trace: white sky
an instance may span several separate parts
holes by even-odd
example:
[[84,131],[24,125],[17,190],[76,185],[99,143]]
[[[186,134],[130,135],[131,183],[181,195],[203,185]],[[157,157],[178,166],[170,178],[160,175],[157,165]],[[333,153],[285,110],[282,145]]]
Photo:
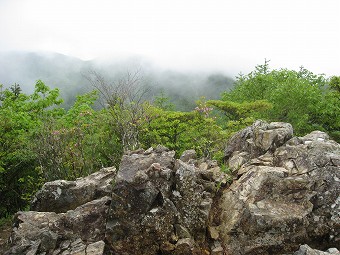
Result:
[[271,60],[271,67],[297,69],[301,65],[316,73],[325,73],[329,75],[340,75],[340,0],[186,0],[33,0],[0,0],[0,50],[28,50],[53,51],[86,59],[111,56],[120,57],[135,54],[147,57],[162,67],[190,69],[216,69],[228,72],[250,72],[256,64],[262,64],[266,58]]

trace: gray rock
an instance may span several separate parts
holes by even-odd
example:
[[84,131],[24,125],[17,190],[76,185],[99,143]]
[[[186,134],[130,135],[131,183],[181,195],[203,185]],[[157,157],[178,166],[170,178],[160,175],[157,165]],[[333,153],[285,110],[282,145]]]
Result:
[[197,155],[196,156],[196,151],[194,150],[188,150],[184,151],[180,157],[180,160],[184,162],[188,162],[191,159],[196,159]]
[[75,181],[71,181],[59,180],[45,183],[40,191],[37,192],[32,201],[30,211],[50,212],[52,211],[58,213],[65,212],[69,210],[73,210],[79,206],[91,201],[102,197],[111,195],[113,185],[112,182],[115,178],[116,172],[116,168],[105,168],[84,178],[80,178]]
[[242,130],[236,133],[228,142],[227,146],[225,150],[225,160],[228,161],[235,151],[243,152],[247,152],[249,159],[255,158],[268,152],[274,151],[277,148],[282,145],[287,141],[293,136],[293,130],[292,126],[288,123],[277,122],[267,123],[258,119],[253,125]]
[[[78,252],[85,252],[87,245],[93,243],[104,240],[105,234],[105,226],[111,197],[103,197],[103,198],[89,202],[65,213],[45,212],[27,211],[29,212],[20,212],[15,215],[14,224],[14,228],[10,238],[12,247],[7,254],[25,254],[29,252],[32,254],[41,254],[45,252],[48,254],[59,254],[63,253],[68,254],[75,254]],[[88,249],[93,249],[93,245]]]
[[[231,254],[288,254],[297,250],[300,243],[308,243],[321,250],[331,247],[339,247],[340,239],[339,235],[340,223],[340,168],[338,162],[340,154],[340,145],[328,139],[327,135],[319,131],[313,132],[307,136],[288,140],[292,133],[289,126],[281,123],[276,124],[255,123],[255,126],[249,127],[239,132],[231,141],[241,138],[240,134],[246,134],[243,138],[247,140],[245,144],[244,151],[236,145],[236,155],[241,155],[245,152],[252,157],[242,165],[238,172],[239,179],[232,184],[229,189],[225,189],[218,204],[217,208],[212,208],[220,212],[219,219],[220,225],[216,227],[220,232],[222,247]],[[230,146],[228,154],[233,155]]]
[[301,245],[298,251],[295,252],[294,255],[323,255],[340,254],[339,250],[335,248],[331,248],[329,249],[325,252],[318,250],[312,248],[307,245]]
[[238,171],[241,167],[244,164],[249,161],[250,156],[248,152],[241,152],[237,151],[235,152],[234,152],[229,160],[229,166],[230,170],[234,173]]
[[223,251],[224,251],[222,247],[220,246],[215,248],[211,251],[211,255],[223,255]]
[[100,255],[104,254],[104,251],[105,245],[104,241],[97,241],[99,242],[89,244],[88,246],[87,244],[86,250],[86,254],[91,255]]
[[[193,165],[174,158],[175,152],[163,148],[162,150],[150,150],[146,153],[142,151],[138,153],[127,155],[123,157],[117,176],[113,193],[110,214],[107,224],[106,239],[115,254],[160,254],[196,254],[198,247],[207,247],[206,230],[209,220],[209,215],[212,203],[213,190],[211,186],[215,187],[214,172],[207,166],[205,170],[197,168]],[[211,175],[210,179],[205,177]]]

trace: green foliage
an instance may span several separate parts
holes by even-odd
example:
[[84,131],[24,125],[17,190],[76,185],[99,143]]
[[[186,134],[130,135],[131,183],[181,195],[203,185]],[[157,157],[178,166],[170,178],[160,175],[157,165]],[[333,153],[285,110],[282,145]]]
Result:
[[13,220],[11,215],[7,215],[1,218],[0,219],[0,231],[1,233],[3,229],[6,228],[10,227],[12,224],[12,220]]
[[332,89],[340,93],[340,76],[332,76],[330,80],[329,85],[331,88]]
[[164,145],[170,149],[175,150],[178,157],[185,150],[194,148],[199,156],[212,157],[215,153],[221,149],[223,142],[225,138],[225,134],[221,128],[216,123],[214,118],[207,116],[203,108],[196,108],[196,110],[192,112],[187,112],[165,111],[159,108],[154,107],[150,109],[150,117],[147,123],[145,123],[141,138],[142,143],[145,148],[160,144]]
[[[237,79],[235,87],[232,91],[224,93],[222,98],[226,105],[225,110],[233,116],[236,121],[239,116],[237,110],[240,104],[250,104],[262,99],[272,104],[272,108],[264,107],[255,116],[252,112],[246,117],[253,116],[265,119],[269,121],[279,121],[288,122],[292,124],[297,135],[303,135],[316,129],[319,129],[328,132],[332,135],[337,133],[340,127],[338,114],[339,110],[339,102],[337,97],[335,91],[330,91],[329,87],[333,88],[337,88],[337,78],[332,78],[331,86],[327,86],[327,79],[322,75],[315,75],[311,72],[301,67],[299,71],[295,71],[284,69],[270,71],[268,61],[263,65],[257,66],[254,71],[246,75],[240,75]],[[250,108],[245,107],[245,114]]]
[[219,110],[223,111],[226,116],[231,120],[239,120],[239,119],[257,115],[256,114],[256,113],[267,110],[271,108],[272,108],[272,104],[265,100],[258,100],[251,102],[244,102],[240,103],[231,101],[213,100],[209,100],[211,101],[207,101],[208,105],[214,106]]
[[258,100],[251,102],[238,102],[218,100],[210,100],[206,102],[208,105],[213,106],[219,111],[223,112],[223,115],[219,117],[219,121],[220,125],[225,129],[226,135],[228,137],[232,136],[236,132],[241,129],[252,124],[256,119],[260,117],[262,112],[268,110],[272,108],[272,104],[265,100]]
[[166,111],[173,111],[175,107],[173,103],[171,103],[169,99],[165,94],[164,90],[161,90],[160,94],[159,95],[155,97],[154,102],[154,106],[155,106],[162,109]]
[[19,84],[16,83],[10,87],[10,91],[12,92],[14,97],[17,98],[18,98],[18,97],[21,93],[22,90]]
[[102,104],[107,111],[109,120],[112,125],[113,132],[117,135],[124,151],[133,150],[141,146],[139,137],[141,128],[148,117],[146,113],[149,107],[149,103],[144,100],[150,89],[142,84],[142,79],[138,70],[133,73],[127,72],[125,76],[113,82],[107,82],[103,76],[94,71],[90,72],[88,79],[93,87],[98,91]]
[[123,151],[121,143],[114,129],[110,113],[105,109],[98,111],[93,110],[92,106],[98,95],[95,91],[79,96],[73,106],[67,111],[57,107],[62,101],[59,97],[58,89],[52,90],[41,81],[37,81],[34,92],[30,95],[23,94],[18,84],[9,89],[1,90],[0,119],[2,120],[0,124],[0,194],[2,201],[0,208],[0,218],[27,207],[32,195],[37,191],[45,181],[60,179],[72,180],[78,177],[84,176],[96,171],[102,167],[118,165]]
[[36,140],[36,151],[39,156],[40,167],[46,180],[64,179],[70,180],[90,174],[105,166],[117,165],[121,157],[122,151],[118,138],[111,128],[111,123],[107,121],[110,115],[106,110],[94,111],[91,106],[97,98],[97,91],[78,96],[76,101],[72,107],[65,113],[57,118],[51,118],[44,123],[42,130]]
[[148,114],[148,110],[151,106],[148,102],[138,103],[138,104],[133,101],[120,104],[110,105],[106,111],[108,119],[112,125],[111,127],[116,135],[118,137],[124,151],[133,150],[138,148],[141,146],[140,141],[140,132],[143,126],[149,118]]
[[[199,157],[213,158],[222,164],[222,171],[229,171],[223,164],[225,141],[235,132],[253,123],[255,119],[261,118],[270,121],[281,121],[290,122],[299,136],[313,130],[318,129],[328,132],[335,140],[340,141],[340,76],[333,76],[329,81],[322,75],[315,75],[302,67],[298,72],[285,69],[270,70],[267,60],[263,65],[256,66],[254,71],[246,75],[240,75],[233,90],[224,93],[221,100],[206,100],[203,96],[196,103],[196,108],[190,112],[177,112],[163,92],[155,98],[154,105],[143,99],[147,91],[141,86],[138,74],[129,74],[124,78],[113,84],[106,82],[100,75],[93,73],[94,77],[89,80],[97,90],[78,96],[72,107],[68,110],[58,107],[62,102],[57,88],[52,90],[41,81],[37,81],[34,92],[30,95],[23,94],[19,85],[15,84],[6,90],[0,84],[0,218],[10,215],[18,210],[26,209],[32,195],[44,182],[59,179],[71,180],[91,173],[103,167],[119,165],[121,157],[124,151],[142,147],[147,148],[161,144],[181,155],[184,150],[195,149]],[[98,97],[103,100],[103,108],[95,111],[92,106]]]
[[16,84],[9,89],[5,89],[1,94],[0,115],[1,122],[0,123],[0,196],[2,200],[0,207],[0,217],[10,214],[20,209],[25,208],[31,194],[39,188],[41,184],[41,172],[37,171],[37,156],[33,149],[33,138],[39,131],[44,117],[50,115],[54,110],[49,108],[54,105],[61,103],[57,89],[53,90],[49,90],[41,81],[37,81],[33,95],[29,96],[21,93],[20,87]]
[[320,101],[318,105],[317,112],[318,114],[314,116],[314,122],[319,124],[323,130],[327,131],[332,138],[338,142],[340,142],[340,96],[340,77],[333,76],[330,81],[329,86],[330,84],[330,89],[325,91],[323,95],[323,100]]

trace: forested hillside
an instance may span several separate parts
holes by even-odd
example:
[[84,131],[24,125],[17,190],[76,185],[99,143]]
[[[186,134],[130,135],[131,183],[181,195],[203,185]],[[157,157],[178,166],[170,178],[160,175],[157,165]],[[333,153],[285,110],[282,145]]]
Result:
[[154,96],[164,93],[167,95],[177,110],[191,111],[195,106],[194,102],[202,96],[204,96],[208,99],[218,99],[222,92],[233,87],[234,79],[222,73],[216,72],[190,72],[171,70],[158,68],[146,59],[139,57],[132,57],[124,60],[118,59],[103,60],[97,59],[86,61],[73,57],[51,52],[9,52],[5,53],[0,53],[0,81],[6,88],[15,83],[20,84],[21,88],[24,93],[33,93],[35,81],[39,79],[53,89],[57,87],[63,100],[62,107],[69,109],[73,104],[77,95],[91,91],[94,88],[89,85],[88,79],[95,70],[110,83],[124,78],[128,72],[137,72],[141,79],[140,84],[148,88],[147,98],[150,102]]
[[[26,208],[33,194],[44,182],[59,179],[71,180],[91,173],[103,167],[118,165],[124,152],[141,148],[145,149],[160,144],[176,151],[177,155],[188,149],[195,149],[199,156],[214,159],[223,165],[224,149],[225,144],[229,136],[259,118],[269,121],[282,121],[291,123],[299,136],[314,130],[326,131],[331,137],[339,142],[340,138],[340,76],[327,77],[315,74],[303,68],[297,71],[284,69],[271,71],[267,61],[262,65],[256,66],[253,72],[237,77],[234,89],[227,90],[230,79],[220,75],[209,76],[201,91],[196,90],[194,95],[185,95],[194,91],[183,87],[181,92],[188,101],[186,106],[176,107],[176,103],[181,102],[173,98],[182,94],[160,88],[158,93],[151,94],[144,77],[137,72],[127,72],[115,79],[110,79],[98,72],[91,71],[86,78],[93,90],[76,96],[75,102],[68,107],[62,107],[63,100],[57,87],[52,89],[44,81],[38,80],[32,93],[24,93],[17,83],[7,88],[1,85],[0,104],[0,194],[1,200],[0,217],[5,217],[15,212]],[[223,92],[220,98],[212,99],[213,90]],[[183,107],[188,111],[177,111]],[[174,77],[171,82],[177,83]],[[205,96],[197,100],[197,96]]]

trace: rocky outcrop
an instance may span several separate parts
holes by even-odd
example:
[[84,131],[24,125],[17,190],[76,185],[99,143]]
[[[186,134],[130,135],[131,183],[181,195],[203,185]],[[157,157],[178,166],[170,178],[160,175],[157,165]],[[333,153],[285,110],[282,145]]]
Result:
[[[283,123],[267,124],[263,122],[256,122],[253,126],[241,131],[231,141],[231,148],[227,147],[226,152],[226,157],[230,162],[235,163],[235,157],[247,156],[249,158],[237,166],[233,165],[233,169],[239,178],[229,188],[225,190],[218,204],[221,213],[219,219],[220,225],[217,227],[225,250],[231,254],[288,254],[298,249],[300,243],[306,243],[322,250],[331,247],[338,247],[340,242],[339,232],[340,226],[340,191],[340,145],[330,140],[326,134],[318,131],[301,138],[295,137],[288,140],[291,135],[290,129]],[[265,142],[266,146],[257,146],[256,138],[258,132],[263,133],[261,130],[272,133]],[[238,138],[244,145],[245,151],[240,147],[235,147]],[[245,142],[240,134],[247,132],[248,138]],[[271,127],[275,127],[279,130],[275,136],[276,130]],[[238,149],[232,153],[232,148]]]
[[185,151],[180,159],[187,161],[175,160],[175,152],[164,149],[155,148],[123,156],[113,192],[110,214],[107,225],[106,239],[115,254],[204,254],[213,248],[206,234],[210,213],[217,184],[226,182],[226,176],[220,170],[215,162],[200,162],[194,159],[197,155],[192,151]]
[[266,153],[270,153],[282,145],[291,138],[293,137],[293,130],[292,126],[288,123],[276,122],[268,123],[258,120],[253,125],[246,128],[238,132],[228,141],[228,145],[225,150],[225,158],[228,162],[231,169],[234,170],[238,168],[243,164],[252,159],[265,155]]
[[69,210],[73,210],[79,206],[96,199],[106,196],[111,196],[112,188],[113,187],[112,182],[116,174],[116,170],[113,166],[112,168],[104,168],[84,178],[79,178],[75,181],[58,180],[45,183],[40,191],[38,191],[32,200],[30,210],[44,212],[50,212],[52,211],[58,213],[65,212]]
[[25,212],[18,212],[14,218],[13,230],[10,238],[11,248],[6,254],[40,254],[92,254],[97,255],[104,253],[105,227],[111,201],[111,193],[116,172],[115,168],[105,168],[84,178],[80,178],[75,181],[67,181],[61,180],[46,183],[40,191],[35,195],[31,205],[31,211]]
[[222,172],[215,161],[198,159],[194,150],[184,151],[179,160],[175,158],[175,152],[161,146],[153,148],[131,152],[123,156],[118,173],[113,169],[104,169],[97,173],[73,182],[58,181],[45,184],[43,190],[38,192],[32,205],[32,209],[41,211],[20,212],[15,216],[14,227],[11,237],[11,249],[7,254],[158,254],[203,254],[207,255],[290,254],[303,255],[336,254],[340,241],[339,231],[340,227],[340,145],[331,140],[324,132],[316,131],[304,137],[293,137],[292,125],[285,123],[267,123],[258,120],[252,126],[238,132],[229,142],[225,150],[225,160],[233,174],[234,182],[229,186],[230,176]]
[[104,248],[105,226],[111,197],[104,197],[103,198],[89,202],[65,213],[45,212],[27,211],[29,212],[19,212],[15,215],[13,232],[12,232],[10,240],[12,247],[6,254],[59,254],[104,254]]

